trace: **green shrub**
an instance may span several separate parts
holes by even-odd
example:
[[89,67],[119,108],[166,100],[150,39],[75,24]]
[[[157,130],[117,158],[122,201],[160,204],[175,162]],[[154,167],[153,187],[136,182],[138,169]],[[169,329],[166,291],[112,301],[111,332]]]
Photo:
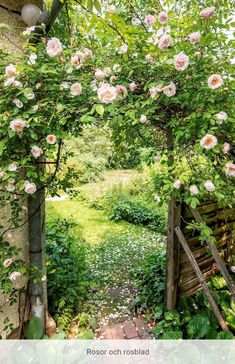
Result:
[[54,222],[49,224],[47,228],[46,244],[48,279],[48,304],[50,308],[50,312],[54,317],[59,327],[65,329],[69,327],[72,317],[77,310],[82,301],[87,297],[89,284],[89,278],[85,260],[86,250],[85,246],[82,241],[76,241],[76,246],[74,239],[70,234],[69,230],[76,225],[65,220],[55,220]]
[[112,208],[109,216],[111,220],[115,221],[119,221],[123,220],[136,225],[141,225],[147,227],[160,233],[166,233],[166,220],[165,216],[157,211],[152,209],[153,208],[148,207],[147,203],[141,201],[133,200],[127,197],[121,196],[116,202]]

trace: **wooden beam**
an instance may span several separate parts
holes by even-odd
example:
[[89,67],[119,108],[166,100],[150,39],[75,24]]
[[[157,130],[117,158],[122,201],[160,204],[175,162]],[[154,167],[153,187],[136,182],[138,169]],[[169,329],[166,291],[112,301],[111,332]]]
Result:
[[[235,287],[232,279],[228,271],[225,263],[221,256],[219,254],[215,244],[210,241],[211,240],[207,238],[206,241],[207,244],[224,278],[227,284],[228,288],[231,293],[234,300],[235,300]],[[204,223],[203,219],[202,218],[197,210],[191,208],[191,211],[197,223]]]
[[223,331],[229,331],[229,329],[223,318],[215,301],[211,293],[198,265],[183,234],[180,228],[181,227],[177,227],[176,226],[175,231],[182,246],[189,259],[196,274],[201,285],[205,295],[207,298],[216,317]]

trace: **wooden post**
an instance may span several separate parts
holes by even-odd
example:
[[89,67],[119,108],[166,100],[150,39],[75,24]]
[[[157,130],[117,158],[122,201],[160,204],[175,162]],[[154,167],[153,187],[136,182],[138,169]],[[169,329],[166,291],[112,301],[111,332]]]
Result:
[[194,256],[190,249],[186,240],[180,228],[181,227],[176,227],[175,230],[179,240],[182,245],[185,252],[196,274],[201,285],[205,295],[207,298],[216,317],[223,331],[229,331],[229,329],[223,318],[215,301],[212,295],[202,274]]
[[[218,251],[214,243],[210,243],[212,242],[208,239],[206,239],[206,242],[223,276],[232,295],[232,297],[235,301],[235,287],[232,279],[226,267],[226,265],[224,261],[218,252]],[[193,215],[197,223],[203,223],[203,220],[199,213],[196,209],[190,208]]]

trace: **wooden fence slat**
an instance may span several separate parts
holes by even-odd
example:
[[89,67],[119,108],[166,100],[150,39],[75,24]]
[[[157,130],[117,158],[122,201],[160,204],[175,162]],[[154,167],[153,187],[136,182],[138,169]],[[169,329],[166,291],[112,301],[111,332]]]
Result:
[[[211,243],[210,239],[206,239],[206,242],[223,276],[232,295],[233,299],[235,299],[235,287],[233,283],[232,279],[226,267],[226,265],[224,261],[219,254],[217,249],[214,243]],[[192,209],[191,207],[191,211],[197,223],[203,223],[203,220],[199,213],[196,209]]]
[[192,265],[201,285],[215,315],[223,331],[229,331],[229,329],[223,318],[215,301],[209,289],[197,264],[196,260],[193,255],[183,234],[180,228],[181,227],[176,227],[175,230],[179,240],[183,247]]

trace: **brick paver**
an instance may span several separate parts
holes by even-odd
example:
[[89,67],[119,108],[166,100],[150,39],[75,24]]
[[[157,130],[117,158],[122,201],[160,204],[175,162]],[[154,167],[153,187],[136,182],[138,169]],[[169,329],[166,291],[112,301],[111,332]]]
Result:
[[152,335],[149,332],[149,328],[147,324],[145,323],[143,318],[134,318],[131,320],[129,320],[122,323],[110,325],[104,325],[101,329],[99,337],[101,339],[111,339],[115,340],[119,339],[136,340],[136,339],[140,340],[153,339]]

